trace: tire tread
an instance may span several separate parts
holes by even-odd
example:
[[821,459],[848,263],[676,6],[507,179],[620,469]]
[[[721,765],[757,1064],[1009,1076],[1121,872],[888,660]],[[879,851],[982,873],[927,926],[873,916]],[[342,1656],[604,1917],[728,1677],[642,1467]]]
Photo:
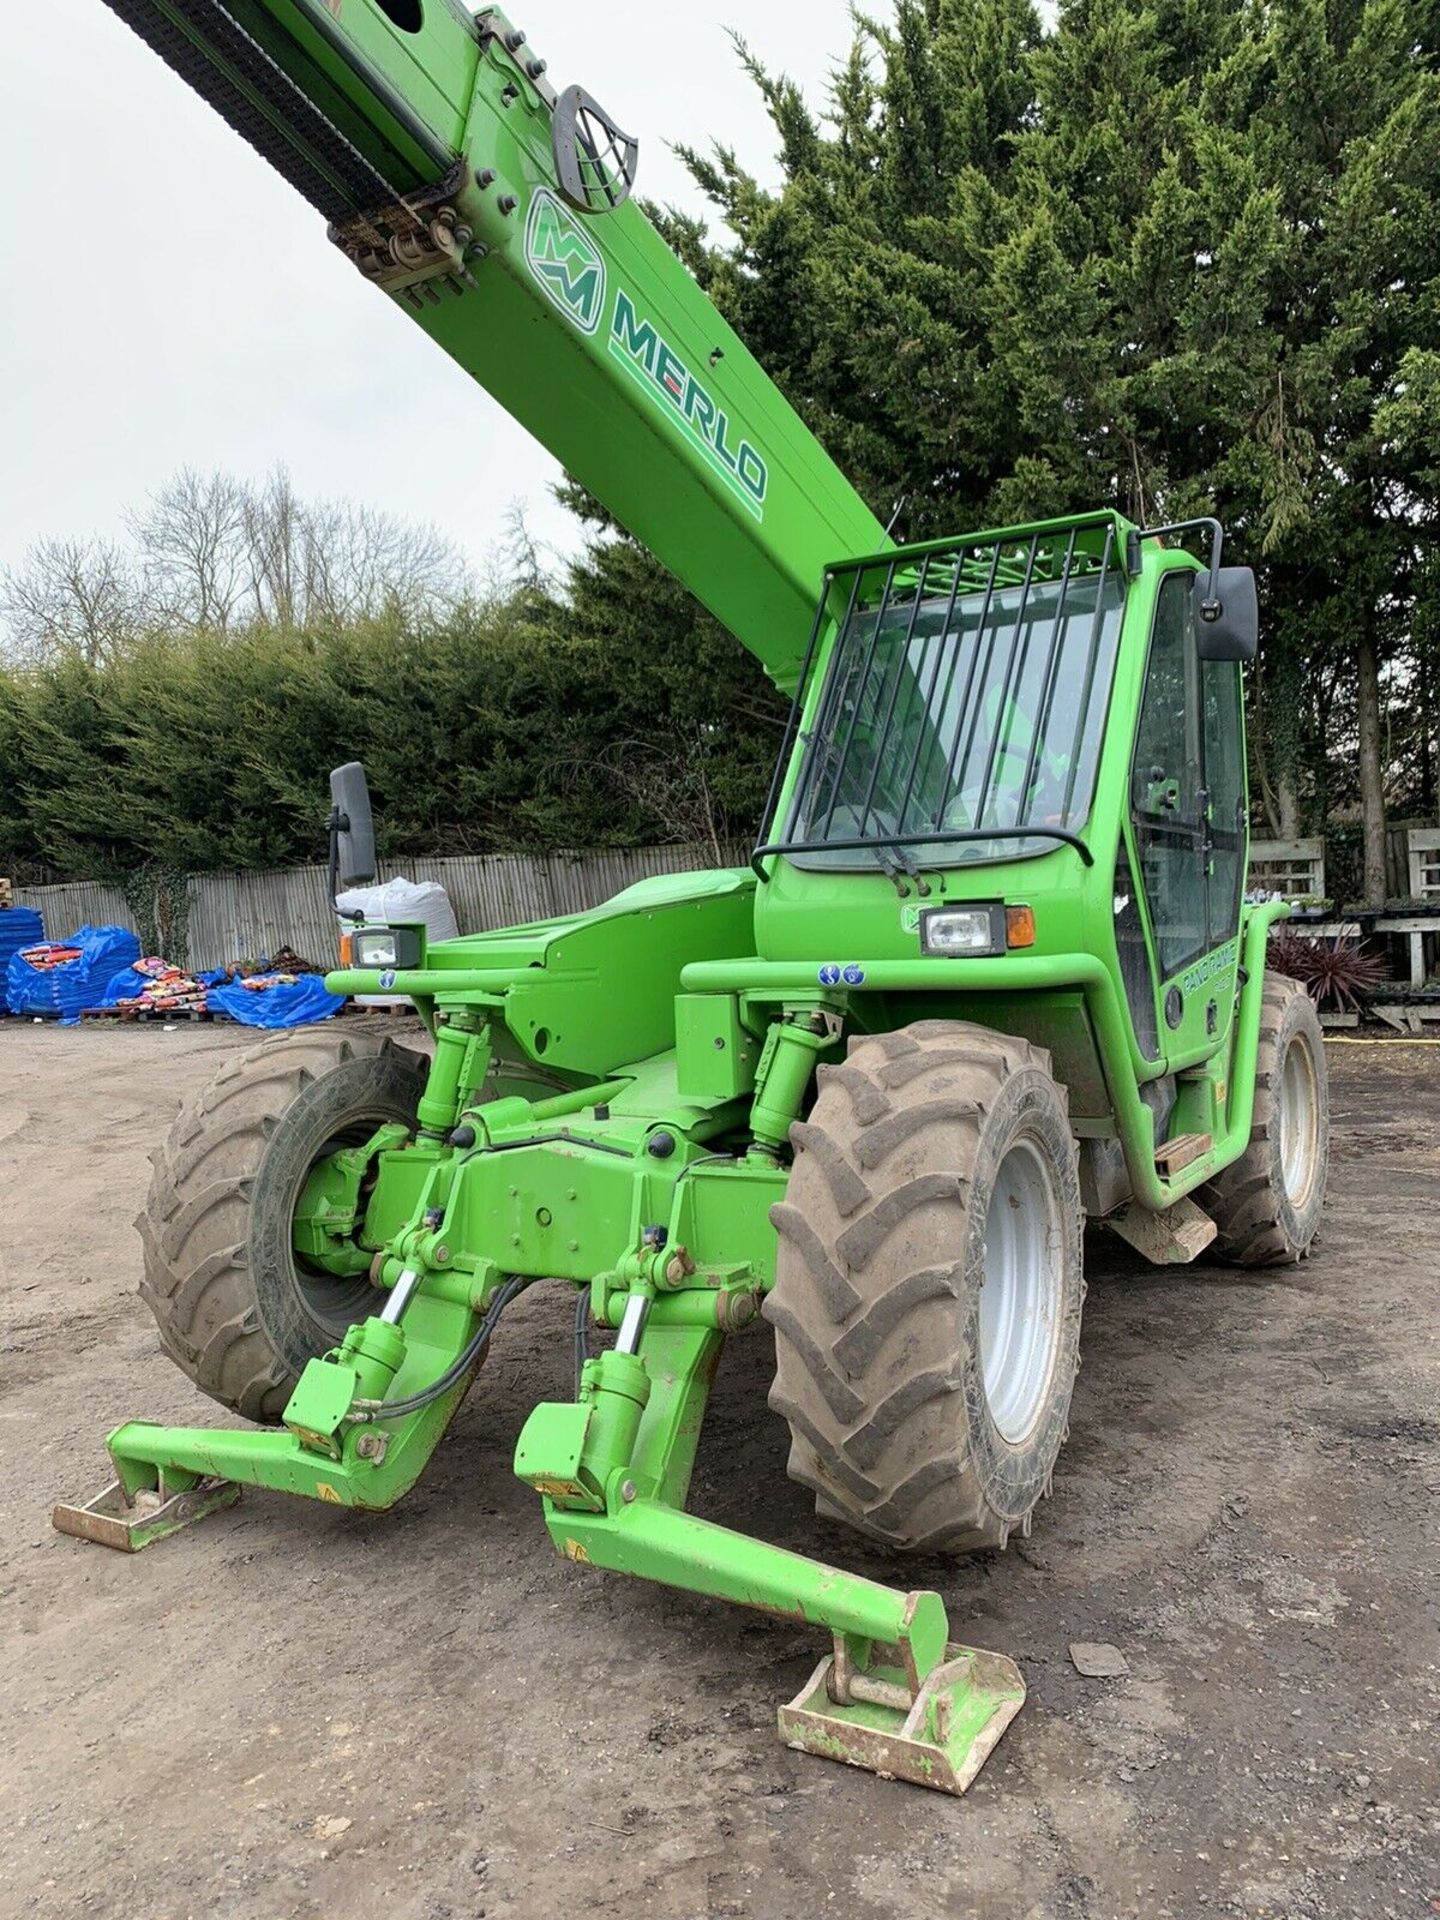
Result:
[[1250,1268],[1295,1263],[1308,1257],[1315,1238],[1315,1222],[1309,1224],[1308,1236],[1298,1240],[1286,1217],[1296,1218],[1277,1185],[1272,1128],[1275,1122],[1282,1066],[1280,1048],[1287,1021],[1294,1011],[1312,1028],[1322,1107],[1321,1165],[1316,1176],[1323,1194],[1328,1131],[1328,1103],[1325,1097],[1323,1035],[1310,1008],[1309,998],[1301,982],[1267,971],[1264,982],[1257,1052],[1255,1094],[1250,1143],[1241,1157],[1200,1188],[1195,1199],[1212,1217],[1217,1229],[1215,1251],[1232,1264]]
[[255,1422],[277,1421],[297,1378],[293,1367],[271,1342],[258,1316],[247,1244],[247,1222],[254,1177],[271,1137],[293,1100],[325,1074],[366,1054],[385,1058],[413,1078],[417,1099],[428,1067],[423,1057],[384,1039],[308,1032],[280,1037],[230,1059],[205,1089],[183,1106],[152,1158],[153,1175],[145,1209],[136,1222],[144,1253],[139,1292],[155,1319],[164,1351],[206,1394]]
[[[1002,1545],[1030,1514],[997,1510],[965,1445],[966,1423],[956,1416],[955,1395],[964,1393],[965,1349],[945,1340],[964,1286],[965,1261],[937,1265],[933,1254],[906,1266],[900,1254],[907,1225],[922,1208],[950,1209],[961,1230],[987,1114],[1013,1073],[1032,1068],[1050,1077],[1049,1055],[1021,1040],[949,1020],[851,1039],[845,1063],[819,1069],[814,1109],[790,1134],[797,1157],[786,1200],[771,1209],[780,1242],[776,1284],[763,1309],[776,1333],[777,1373],[769,1403],[791,1426],[790,1477],[814,1492],[817,1511],[896,1548],[947,1553]],[[1079,1233],[1078,1187],[1075,1194],[1076,1246]]]

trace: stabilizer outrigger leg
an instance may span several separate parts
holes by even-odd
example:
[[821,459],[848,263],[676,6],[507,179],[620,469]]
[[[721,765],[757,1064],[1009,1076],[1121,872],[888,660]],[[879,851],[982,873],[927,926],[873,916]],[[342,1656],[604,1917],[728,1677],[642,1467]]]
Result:
[[950,1642],[946,1611],[938,1593],[898,1591],[722,1527],[681,1510],[721,1337],[701,1328],[650,1326],[638,1353],[611,1351],[588,1362],[578,1403],[542,1405],[532,1414],[517,1445],[516,1472],[544,1495],[547,1526],[558,1548],[571,1560],[653,1580],[830,1628],[835,1646],[798,1697],[779,1711],[779,1734],[791,1747],[951,1793],[964,1793],[1025,1699],[1024,1681],[1012,1660]]
[[[254,1486],[376,1512],[393,1506],[418,1479],[467,1388],[467,1376],[403,1413],[396,1393],[453,1370],[481,1304],[493,1300],[489,1275],[445,1298],[416,1301],[405,1330],[380,1316],[353,1325],[339,1349],[310,1361],[294,1390],[279,1429],[170,1427],[130,1420],[106,1438],[116,1478],[98,1497],[83,1505],[59,1504],[51,1514],[55,1529],[97,1544],[134,1552],[238,1500],[243,1486]],[[387,1403],[396,1413],[382,1425],[375,1415]]]
[[[597,1318],[621,1328],[617,1346],[585,1362],[577,1401],[537,1406],[516,1445],[515,1471],[544,1497],[545,1520],[556,1546],[572,1561],[642,1577],[827,1628],[835,1644],[799,1696],[778,1712],[781,1737],[798,1749],[948,1792],[963,1793],[1026,1698],[1023,1679],[1010,1659],[951,1642],[944,1603],[934,1591],[902,1592],[720,1526],[683,1511],[708,1395],[724,1338],[753,1323],[760,1303],[741,1268],[686,1291],[654,1297],[635,1274],[604,1276],[596,1284]],[[177,1429],[130,1421],[108,1439],[117,1481],[87,1506],[55,1508],[57,1529],[131,1552],[233,1501],[244,1483],[370,1510],[392,1506],[418,1477],[465,1389],[462,1380],[434,1399],[404,1393],[412,1357],[432,1381],[452,1376],[436,1369],[442,1333],[463,1356],[468,1351],[456,1325],[426,1322],[445,1303],[415,1301],[416,1355],[408,1356],[398,1326],[376,1317],[354,1326],[340,1349],[306,1367],[278,1430]],[[492,1319],[505,1301],[478,1284],[449,1303],[468,1317],[486,1301]]]
[[187,1474],[171,1475],[157,1470],[154,1486],[138,1487],[132,1496],[121,1477],[111,1482],[97,1496],[81,1505],[60,1502],[52,1509],[52,1524],[59,1532],[122,1551],[135,1552],[237,1501],[242,1488],[234,1482]]

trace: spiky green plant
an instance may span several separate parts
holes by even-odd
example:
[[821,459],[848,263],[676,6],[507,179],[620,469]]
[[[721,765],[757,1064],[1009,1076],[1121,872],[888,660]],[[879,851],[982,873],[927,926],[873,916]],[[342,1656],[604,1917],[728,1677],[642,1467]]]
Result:
[[1267,962],[1270,969],[1302,982],[1319,1009],[1362,1012],[1368,996],[1390,976],[1383,960],[1354,940],[1309,938],[1283,926],[1270,937]]

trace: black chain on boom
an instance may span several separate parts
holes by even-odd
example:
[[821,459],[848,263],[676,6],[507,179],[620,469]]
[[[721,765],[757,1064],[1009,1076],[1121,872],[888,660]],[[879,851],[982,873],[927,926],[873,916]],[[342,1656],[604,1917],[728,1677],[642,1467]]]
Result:
[[337,223],[392,201],[419,181],[397,184],[386,179],[217,0],[105,0],[107,4],[328,220]]

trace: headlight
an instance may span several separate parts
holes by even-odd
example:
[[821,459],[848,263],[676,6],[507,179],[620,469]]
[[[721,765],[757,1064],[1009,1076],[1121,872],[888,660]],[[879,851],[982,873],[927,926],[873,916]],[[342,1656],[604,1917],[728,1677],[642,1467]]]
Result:
[[411,969],[420,966],[422,957],[421,933],[417,927],[370,927],[358,929],[350,937],[350,965],[355,969],[384,971]]
[[398,966],[397,944],[392,929],[379,929],[371,931],[362,931],[353,936],[352,947],[355,965],[362,968],[390,968]]
[[922,951],[934,957],[962,957],[1000,954],[1006,950],[1006,924],[1004,907],[998,903],[970,907],[930,909],[921,915],[920,931]]

